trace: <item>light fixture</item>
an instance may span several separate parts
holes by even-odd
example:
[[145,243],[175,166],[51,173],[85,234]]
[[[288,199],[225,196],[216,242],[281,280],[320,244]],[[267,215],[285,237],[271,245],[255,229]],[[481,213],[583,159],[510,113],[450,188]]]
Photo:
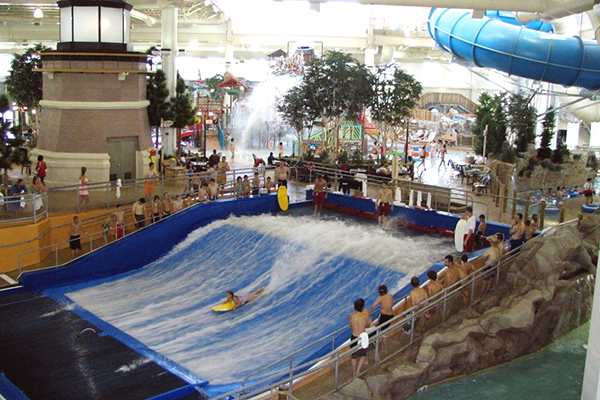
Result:
[[39,7],[34,10],[33,15],[34,18],[40,19],[44,17],[43,11]]

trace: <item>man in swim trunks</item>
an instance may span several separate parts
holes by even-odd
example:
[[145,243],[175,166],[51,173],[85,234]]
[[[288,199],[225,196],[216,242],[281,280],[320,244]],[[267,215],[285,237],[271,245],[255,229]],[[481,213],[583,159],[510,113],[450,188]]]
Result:
[[236,295],[231,291],[227,291],[227,300],[232,301],[237,305],[235,306],[240,306],[254,300],[260,296],[265,289],[266,288],[262,287],[255,291],[247,294]]
[[144,185],[145,191],[145,197],[151,200],[154,192],[154,183],[158,176],[155,169],[155,164],[152,162],[150,162],[147,170],[144,177],[145,179]]
[[278,181],[278,187],[283,186],[287,187],[288,180],[289,180],[291,176],[291,172],[289,168],[286,166],[284,162],[279,162],[278,165],[275,170],[275,174],[276,178]]
[[446,268],[444,275],[444,286],[447,288],[455,284],[459,279],[459,273],[458,269],[454,263],[454,259],[452,255],[447,255],[444,259],[444,264]]
[[322,175],[318,175],[314,183],[314,197],[313,201],[314,205],[314,216],[320,216],[321,214],[322,207],[327,196],[326,189],[327,191],[327,182]]
[[[364,309],[365,303],[364,299],[360,298],[354,302],[355,311],[349,315],[349,325],[352,332],[351,337],[351,341],[353,341],[369,328],[373,326],[373,324],[369,315]],[[358,376],[363,365],[368,365],[367,354],[368,349],[365,349],[361,348],[353,352],[351,357],[354,376]],[[351,345],[351,351],[359,344],[356,342]]]
[[[377,325],[381,327],[380,332],[384,331],[390,327],[390,324],[385,323],[389,321],[394,317],[393,308],[393,296],[390,294],[388,294],[388,289],[386,285],[380,285],[378,288],[379,295],[376,300],[370,308],[368,312],[372,311],[378,304],[380,307],[380,314],[379,319]],[[382,345],[381,349],[384,353],[386,350],[386,340],[385,335],[381,343]]]
[[[428,294],[426,290],[420,287],[420,282],[419,278],[415,276],[411,280],[411,285],[413,288],[411,292],[407,301],[407,310],[424,302],[428,298]],[[423,326],[419,324],[419,317],[415,318],[414,326],[417,330],[419,335],[422,331]],[[406,334],[410,334],[411,328],[411,322],[404,323],[403,329]],[[411,316],[415,313],[413,311],[407,315]]]
[[73,217],[73,222],[71,223],[70,232],[69,246],[72,251],[73,258],[76,258],[81,250],[80,231],[82,231],[87,234],[87,231],[83,227],[77,215]]
[[378,222],[380,227],[385,227],[388,221],[388,218],[390,214],[390,209],[393,209],[393,192],[388,186],[386,182],[383,182],[379,191],[378,196],[375,203],[376,209],[378,209]]
[[516,216],[515,221],[511,228],[510,228],[509,232],[512,236],[511,235],[510,242],[511,250],[513,250],[520,246],[524,243],[525,232],[526,228],[523,221],[523,214],[519,213]]

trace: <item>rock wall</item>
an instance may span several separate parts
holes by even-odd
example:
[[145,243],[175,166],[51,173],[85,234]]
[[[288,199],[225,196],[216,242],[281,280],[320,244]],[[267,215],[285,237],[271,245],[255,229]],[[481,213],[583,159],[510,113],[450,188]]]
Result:
[[517,165],[515,169],[515,183],[517,191],[523,191],[562,187],[572,188],[576,186],[582,187],[588,177],[595,178],[595,173],[590,169],[585,167],[585,161],[572,161],[562,164],[560,171],[551,171],[539,165],[535,167],[529,176],[519,176],[518,172],[525,166]]
[[583,218],[579,228],[572,226],[560,226],[546,236],[537,238],[525,244],[518,257],[508,269],[506,281],[474,308],[461,311],[439,327],[427,332],[412,361],[406,361],[406,357],[402,357],[402,361],[390,362],[368,371],[364,380],[358,378],[332,397],[339,398],[368,399],[404,399],[425,385],[441,381],[445,379],[474,373],[536,351],[547,345],[557,338],[586,322],[591,316],[595,269],[600,241],[600,215],[593,214]]

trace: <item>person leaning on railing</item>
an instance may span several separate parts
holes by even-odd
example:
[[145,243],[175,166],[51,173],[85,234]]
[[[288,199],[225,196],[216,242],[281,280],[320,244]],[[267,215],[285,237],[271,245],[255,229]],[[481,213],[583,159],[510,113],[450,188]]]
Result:
[[132,206],[132,213],[134,217],[135,221],[135,227],[139,229],[145,227],[146,212],[145,211],[145,198],[141,197],[138,201],[134,202]]

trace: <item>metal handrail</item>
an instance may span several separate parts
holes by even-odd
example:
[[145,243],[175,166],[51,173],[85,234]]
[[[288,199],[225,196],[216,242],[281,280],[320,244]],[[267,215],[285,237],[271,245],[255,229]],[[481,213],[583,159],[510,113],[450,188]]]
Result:
[[[10,204],[19,204],[19,208],[20,210],[15,212],[20,216],[17,218],[0,219],[0,224],[7,223],[11,223],[28,220],[33,220],[33,223],[37,223],[38,219],[44,218],[48,216],[48,192],[42,193],[12,194],[1,198],[2,205],[0,207],[6,207],[10,217]],[[43,210],[35,210],[35,203],[38,199],[42,201]],[[24,210],[30,207],[29,216],[21,216]],[[24,207],[20,206],[22,202],[26,203]]]
[[[414,342],[413,334],[415,327],[415,320],[432,309],[442,306],[444,310],[449,297],[466,289],[471,289],[471,300],[469,306],[475,305],[472,296],[475,282],[494,274],[497,285],[499,281],[500,269],[510,265],[518,255],[518,249],[513,249],[495,261],[478,269],[453,285],[444,289],[426,301],[409,308],[385,323],[380,325],[370,336],[370,343],[375,343],[377,350],[379,342],[379,338],[385,335],[389,335],[388,331],[382,332],[383,328],[392,324],[400,327],[409,322],[411,323],[411,336],[410,347]],[[216,397],[212,400],[218,400],[230,397],[241,398],[248,398],[268,391],[285,383],[291,386],[295,380],[300,380],[315,372],[314,368],[318,366],[319,370],[327,369],[339,363],[340,354],[359,341],[355,339],[344,344],[333,351],[316,359],[295,366],[291,365],[289,369],[271,374],[267,377],[246,385],[250,378],[276,365],[281,364],[290,359],[291,355],[282,358],[245,377],[242,381],[242,387]],[[345,326],[317,341],[319,343],[332,336],[350,328]],[[397,301],[394,306],[396,308],[407,301],[410,295],[406,295]],[[378,363],[384,361],[396,355],[405,349],[401,349],[383,359],[377,359]],[[306,345],[304,348],[293,353],[292,356],[310,347]],[[278,381],[265,387],[263,385],[278,379]],[[325,360],[330,360],[322,366],[317,364]],[[573,223],[578,221],[573,219],[564,225]],[[294,371],[305,370],[298,374],[294,375]],[[311,369],[304,370],[311,365],[315,366]],[[445,321],[445,311],[442,316]],[[426,282],[421,286],[427,286]],[[254,389],[253,393],[248,391]]]
[[[452,199],[460,200],[464,196],[465,205],[472,205],[477,204],[485,208],[486,215],[489,215],[489,204],[475,200],[472,196],[470,191],[462,189],[452,188],[445,188],[433,185],[425,184],[416,182],[400,180],[392,180],[390,178],[364,173],[367,179],[367,183],[372,182],[380,184],[384,182],[388,183],[392,181],[392,185],[400,183],[408,186],[408,190],[415,190],[427,193],[431,193],[434,196],[447,199],[447,212],[450,212]],[[355,178],[355,174],[348,171],[344,171],[334,168],[315,165],[309,172],[309,180],[312,181],[312,172],[332,175],[336,182],[339,175],[342,178]]]

